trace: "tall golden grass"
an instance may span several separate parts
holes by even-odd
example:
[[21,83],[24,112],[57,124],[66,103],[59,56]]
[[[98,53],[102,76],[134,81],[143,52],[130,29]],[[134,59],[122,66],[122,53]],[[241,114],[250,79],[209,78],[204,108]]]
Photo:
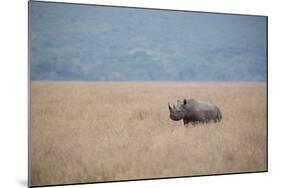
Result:
[[[152,83],[136,82],[66,82],[32,81],[31,88],[31,185],[59,184],[152,178],[214,174],[259,171],[267,170],[266,111],[266,83],[205,83],[165,82]],[[224,117],[220,123],[212,123],[185,127],[182,121],[176,122],[169,119],[168,103],[184,98],[193,98],[212,102],[219,106]]]

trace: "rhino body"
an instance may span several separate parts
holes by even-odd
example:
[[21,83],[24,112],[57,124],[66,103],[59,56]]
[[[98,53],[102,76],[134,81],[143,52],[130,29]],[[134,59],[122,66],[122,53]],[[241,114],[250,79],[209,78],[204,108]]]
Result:
[[209,102],[199,101],[194,99],[190,99],[188,100],[184,99],[183,101],[178,100],[177,104],[172,107],[168,103],[170,114],[170,119],[174,120],[175,121],[183,120],[183,121],[186,126],[189,122],[193,124],[198,123],[207,123],[211,121],[217,122],[221,121],[222,117],[222,114],[219,108],[214,104]]

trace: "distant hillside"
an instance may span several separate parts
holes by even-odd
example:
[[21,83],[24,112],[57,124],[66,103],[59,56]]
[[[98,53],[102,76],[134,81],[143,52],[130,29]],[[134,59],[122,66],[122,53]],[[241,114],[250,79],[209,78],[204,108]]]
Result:
[[117,8],[98,6],[71,5],[50,3],[30,2],[31,62],[31,80],[38,80],[139,80],[143,81],[158,80],[217,81],[262,81],[266,79],[266,17],[246,16],[169,11],[126,8]]

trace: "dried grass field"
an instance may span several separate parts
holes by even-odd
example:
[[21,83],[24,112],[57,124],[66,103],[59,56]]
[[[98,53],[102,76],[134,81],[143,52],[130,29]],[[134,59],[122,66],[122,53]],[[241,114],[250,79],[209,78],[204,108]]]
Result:
[[[81,82],[69,81],[63,82],[53,81],[31,81],[31,150],[30,155],[31,163],[31,185],[62,184],[137,179],[214,174],[244,172],[263,171],[267,170],[267,152],[266,83],[225,83],[149,82]],[[177,99],[193,98],[212,102],[219,106],[224,117],[220,123],[212,123],[185,127],[182,121],[178,122],[169,119],[168,102],[175,103]]]

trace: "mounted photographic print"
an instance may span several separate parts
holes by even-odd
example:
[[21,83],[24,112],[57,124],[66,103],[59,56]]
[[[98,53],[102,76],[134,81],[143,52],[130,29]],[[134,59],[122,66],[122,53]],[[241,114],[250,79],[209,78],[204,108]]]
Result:
[[267,16],[213,13],[95,5],[29,1],[29,74],[30,78],[29,169],[29,186],[67,185],[72,184],[153,179],[257,172],[267,172]]

